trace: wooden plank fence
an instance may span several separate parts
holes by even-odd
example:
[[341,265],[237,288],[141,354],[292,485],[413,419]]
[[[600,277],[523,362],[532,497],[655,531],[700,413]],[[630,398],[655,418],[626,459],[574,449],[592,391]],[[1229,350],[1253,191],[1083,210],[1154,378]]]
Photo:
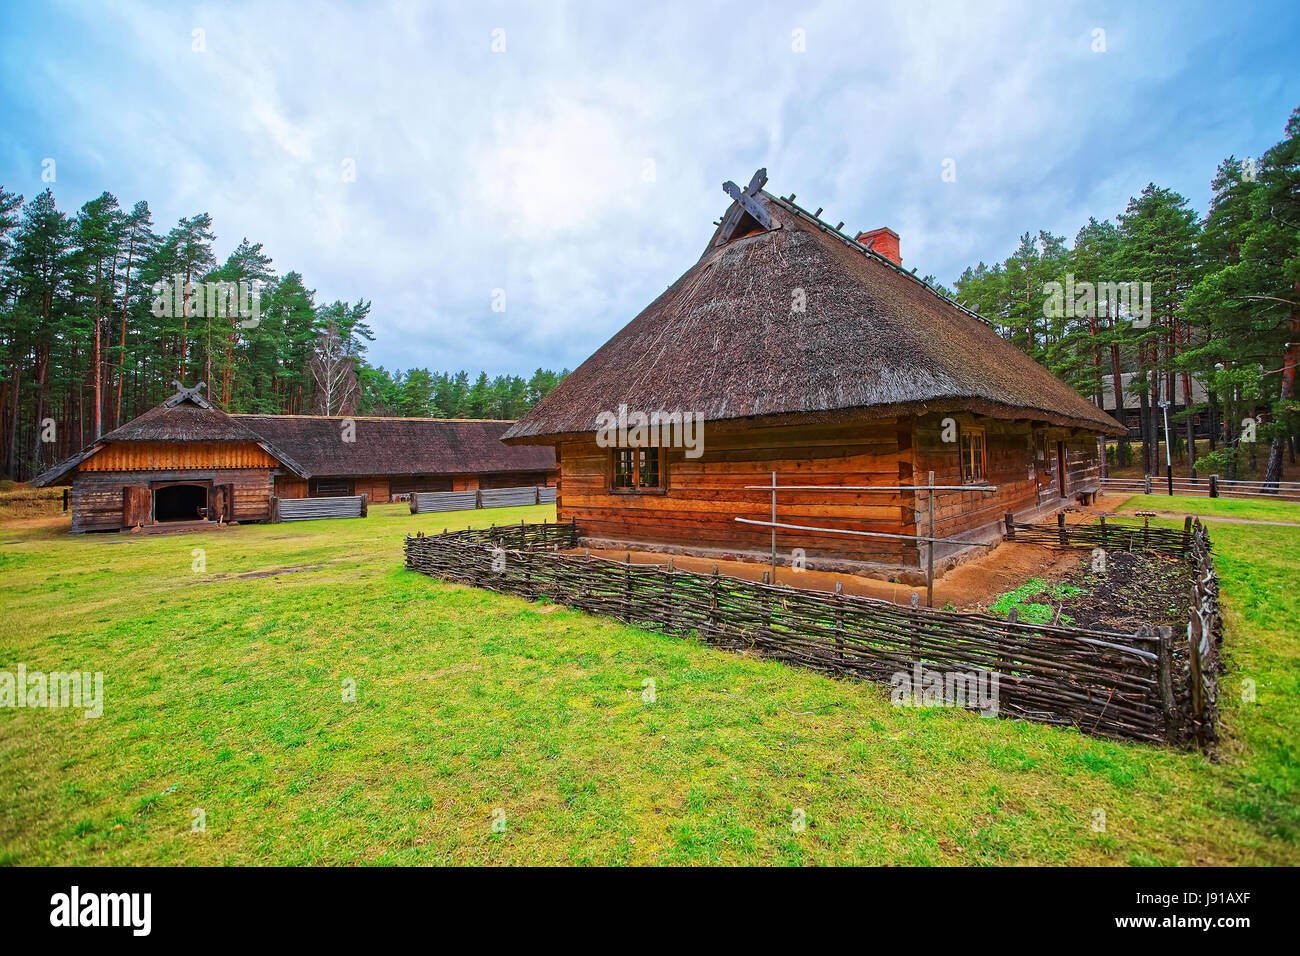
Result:
[[478,491],[460,491],[458,492],[413,492],[410,496],[410,513],[427,513],[447,511],[475,510],[478,506]]
[[[1173,493],[1178,496],[1274,500],[1300,502],[1300,482],[1290,481],[1271,482],[1221,479],[1217,474],[1201,478],[1174,477],[1173,482]],[[1102,489],[1107,492],[1128,494],[1167,495],[1169,484],[1166,477],[1148,475],[1134,478],[1102,478],[1101,483]]]
[[271,497],[271,521],[276,522],[366,517],[368,513],[367,495],[359,496],[290,498]]
[[555,502],[556,493],[554,487],[530,486],[519,486],[506,488],[443,492],[415,492],[410,495],[410,509],[412,514],[535,505]]
[[[1086,733],[1154,742],[1184,742],[1188,729],[1213,725],[1213,710],[1185,713],[1195,700],[1187,666],[1175,663],[1169,632],[1126,634],[1006,620],[988,615],[903,607],[867,597],[788,588],[719,575],[716,565],[711,575],[652,565],[560,552],[577,548],[577,527],[573,524],[504,526],[405,538],[405,567],[438,578],[532,599],[543,598],[664,632],[694,632],[712,644],[755,652],[827,673],[896,683],[900,674],[982,675],[995,680],[998,714],[1075,727]],[[1209,562],[1208,538],[1202,528],[1203,557]]]

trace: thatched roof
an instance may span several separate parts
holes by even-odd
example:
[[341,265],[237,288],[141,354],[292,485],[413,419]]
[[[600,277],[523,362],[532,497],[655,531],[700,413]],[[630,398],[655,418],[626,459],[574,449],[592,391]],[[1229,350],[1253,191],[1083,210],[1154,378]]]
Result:
[[457,420],[414,418],[352,417],[354,442],[342,441],[344,418],[317,416],[234,415],[235,420],[277,445],[288,449],[312,476],[413,475],[477,474],[520,471],[549,472],[556,468],[554,449],[547,447],[512,448],[501,443],[500,436],[513,422],[496,420]]
[[122,443],[212,443],[227,442],[256,444],[277,460],[288,470],[298,474],[305,474],[294,458],[277,448],[275,444],[236,421],[234,417],[214,405],[200,393],[203,383],[188,389],[176,382],[178,391],[162,403],[116,429],[107,433],[74,455],[35,478],[31,484],[38,487],[53,484],[64,478],[78,466],[107,445]]
[[[963,410],[1000,418],[1027,418],[1111,434],[1123,434],[1122,426],[1002,338],[989,325],[894,264],[792,203],[760,189],[762,170],[748,193],[734,201],[698,262],[576,370],[503,436],[507,442],[542,442],[559,435],[594,432],[598,412],[617,412],[620,403],[640,412],[696,412],[709,422],[771,416],[817,421]],[[796,311],[800,289],[807,309]]]

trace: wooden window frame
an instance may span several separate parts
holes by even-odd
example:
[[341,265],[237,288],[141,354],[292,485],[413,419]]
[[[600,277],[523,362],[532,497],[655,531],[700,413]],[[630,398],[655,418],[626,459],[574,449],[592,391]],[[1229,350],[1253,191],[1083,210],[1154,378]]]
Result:
[[[959,429],[958,444],[960,467],[961,485],[977,485],[988,484],[987,455],[987,436],[985,428],[981,426],[964,426]],[[980,456],[979,469],[979,478],[974,477],[974,463],[973,458],[968,462],[964,439],[969,436],[973,438],[978,436]],[[972,453],[974,447],[972,441]],[[970,473],[968,478],[968,468]]]
[[[621,448],[611,448],[610,493],[617,494],[665,495],[667,491],[667,463],[663,448],[656,446]],[[658,484],[653,486],[641,486],[641,458],[649,452],[654,452],[658,471]],[[619,470],[619,457],[625,453],[629,454],[631,459],[630,487],[617,485]]]

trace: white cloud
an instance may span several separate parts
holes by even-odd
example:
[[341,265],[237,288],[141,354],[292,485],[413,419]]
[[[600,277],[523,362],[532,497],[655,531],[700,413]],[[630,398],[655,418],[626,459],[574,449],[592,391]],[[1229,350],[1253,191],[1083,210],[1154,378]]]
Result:
[[[75,5],[32,13],[24,67],[0,66],[6,96],[29,110],[0,154],[0,183],[33,194],[40,156],[59,155],[58,200],[67,209],[108,188],[125,204],[147,198],[160,229],[202,209],[212,213],[222,256],[244,236],[262,242],[280,270],[298,269],[322,299],[372,298],[376,363],[514,371],[577,364],[692,264],[727,204],[719,185],[767,165],[772,188],[857,229],[889,224],[901,232],[904,261],[949,282],[965,264],[1004,257],[1024,230],[1046,228],[1072,236],[1088,215],[1111,216],[1151,178],[1188,192],[1204,189],[1221,155],[1258,152],[1253,143],[1222,142],[1225,123],[1243,140],[1255,131],[1236,103],[1216,99],[1195,17],[1163,28],[1155,14],[1118,7],[1096,13],[1075,6],[863,3],[846,0],[797,9],[781,4],[684,5],[653,10],[600,4],[429,6],[417,3],[164,7],[119,3],[104,14]],[[1174,118],[1160,108],[1183,87],[1199,127],[1171,153]],[[1278,74],[1264,89],[1283,102],[1296,81]],[[1109,52],[1090,53],[1090,29],[1105,26]],[[491,30],[506,29],[507,53],[491,53]],[[191,52],[191,29],[205,28],[207,53]],[[507,288],[508,310],[491,312],[491,291]],[[956,159],[957,183],[941,182],[941,162]],[[803,29],[808,51],[791,50],[791,30]],[[355,161],[356,182],[343,182],[343,161]],[[1266,132],[1274,140],[1290,103]]]

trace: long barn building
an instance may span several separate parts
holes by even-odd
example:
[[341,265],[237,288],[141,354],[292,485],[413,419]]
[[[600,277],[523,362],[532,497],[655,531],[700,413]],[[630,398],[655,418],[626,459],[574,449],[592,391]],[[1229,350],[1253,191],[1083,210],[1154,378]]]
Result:
[[494,421],[230,415],[203,396],[201,385],[179,390],[158,406],[104,436],[34,480],[35,486],[70,485],[73,533],[141,528],[172,528],[270,520],[272,497],[365,495],[378,502],[419,490],[458,490],[554,483],[554,455],[550,448],[510,448],[498,440],[510,422]]
[[[956,539],[936,546],[939,562],[997,534],[1005,512],[1027,520],[1053,511],[1099,486],[1099,436],[1122,434],[1125,428],[999,336],[985,321],[945,297],[901,267],[898,234],[883,228],[851,237],[793,203],[764,191],[761,169],[747,189],[726,184],[733,200],[697,263],[504,434],[505,442],[554,446],[560,470],[557,503],[559,520],[575,520],[585,545],[668,551],[711,557],[766,560],[771,544],[771,528],[735,520],[771,521],[771,495],[751,487],[771,484],[829,488],[778,494],[777,523],[901,537],[871,537],[782,528],[778,535],[779,561],[807,560],[807,566],[891,575],[920,563],[923,552],[914,537],[928,535],[928,497],[919,491],[834,492],[831,486],[903,487],[933,483],[959,489],[935,493],[935,537]],[[694,449],[678,433],[615,441],[600,431],[612,416],[635,416],[691,416],[703,423]]]

